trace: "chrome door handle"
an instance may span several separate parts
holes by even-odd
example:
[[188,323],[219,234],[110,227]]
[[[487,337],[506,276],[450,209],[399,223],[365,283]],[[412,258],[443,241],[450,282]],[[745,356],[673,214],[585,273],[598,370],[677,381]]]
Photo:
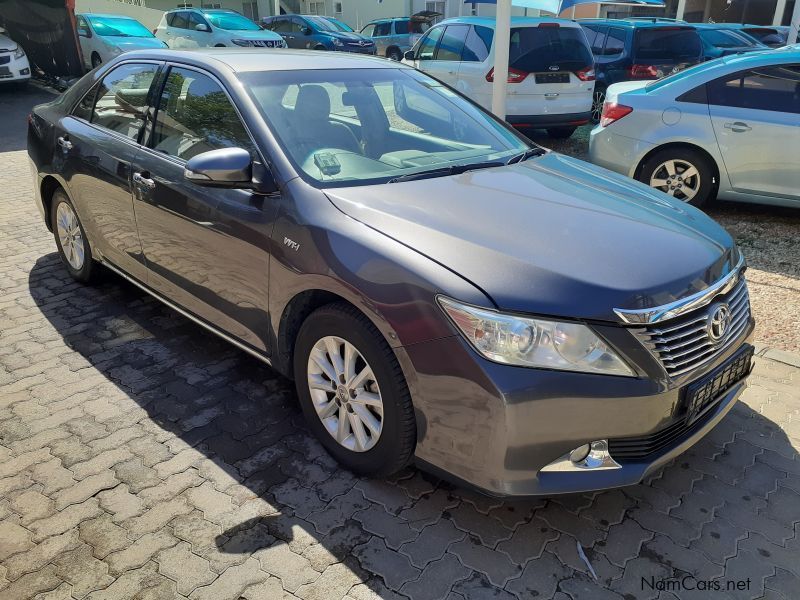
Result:
[[65,137],[58,137],[57,140],[58,145],[65,151],[69,151],[73,148],[73,144]]
[[559,93],[545,93],[544,96],[549,99],[555,98],[559,96]]
[[737,121],[738,122],[729,122],[724,124],[725,128],[737,133],[750,131],[752,128],[745,123]]
[[146,177],[140,172],[135,172],[132,177],[134,183],[148,189],[154,189],[156,185],[154,180]]

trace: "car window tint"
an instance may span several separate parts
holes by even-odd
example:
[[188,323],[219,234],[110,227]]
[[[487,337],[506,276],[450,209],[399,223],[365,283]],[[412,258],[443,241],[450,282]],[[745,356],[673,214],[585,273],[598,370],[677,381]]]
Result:
[[436,54],[436,60],[445,61],[460,61],[466,37],[470,27],[466,25],[451,25],[446,27],[438,47]]
[[197,25],[204,25],[210,29],[208,23],[202,16],[195,12],[191,12],[189,15],[189,29],[195,29]]
[[291,19],[290,26],[290,32],[295,33],[305,33],[304,30],[309,28],[313,34],[313,29],[307,21],[295,17]]
[[158,69],[157,65],[145,64],[123,64],[110,72],[103,80],[97,91],[95,104],[91,117],[92,123],[104,128],[121,134],[133,140],[137,140],[145,118],[149,90]]
[[635,56],[637,60],[644,60],[677,62],[685,60],[695,60],[701,55],[702,45],[697,30],[667,27],[661,28],[640,29],[636,32],[635,41]]
[[394,29],[396,34],[400,35],[404,35],[409,33],[409,20],[399,19],[394,21]]
[[603,56],[610,57],[619,56],[624,52],[626,36],[626,31],[621,28],[613,27],[609,29],[605,42],[603,52]]
[[707,43],[717,48],[735,48],[753,46],[753,42],[748,42],[744,37],[730,31],[705,29],[706,30],[699,30],[700,37]]
[[509,67],[528,73],[547,72],[557,65],[561,70],[576,71],[591,66],[594,61],[581,28],[577,27],[513,27],[510,33]]
[[365,36],[370,37],[374,36],[375,25],[373,24],[369,24],[362,29],[360,33]]
[[88,92],[84,96],[73,109],[72,114],[74,117],[89,121],[91,120],[92,111],[94,106],[94,102],[97,92],[97,88],[94,87]]
[[605,41],[607,30],[607,28],[603,27],[596,28],[587,28],[595,31],[595,35],[590,43],[591,50],[593,54],[598,56],[602,55],[604,48]]
[[376,24],[375,29],[374,36],[386,36],[391,35],[391,22],[384,22]]
[[185,160],[203,152],[226,147],[238,147],[246,149],[255,157],[255,149],[249,136],[233,106],[221,86],[209,76],[192,70],[174,67],[170,71],[159,103],[153,137],[150,144],[156,151]]
[[475,29],[489,29],[478,27],[470,27],[464,44],[464,48],[462,54],[462,60],[469,62],[482,62],[488,58],[490,48],[486,40],[477,33]]
[[422,40],[417,55],[417,60],[433,60],[436,46],[444,31],[444,27],[437,27],[430,30],[430,31]]
[[788,113],[800,114],[800,65],[782,65],[755,69],[739,73],[734,76],[715,80],[708,85],[708,103],[714,105]]
[[587,43],[589,44],[590,48],[593,47],[594,42],[597,35],[597,31],[586,26],[582,26],[587,39]]
[[189,28],[188,15],[187,11],[180,11],[173,14],[173,18],[170,26],[178,28],[187,29]]

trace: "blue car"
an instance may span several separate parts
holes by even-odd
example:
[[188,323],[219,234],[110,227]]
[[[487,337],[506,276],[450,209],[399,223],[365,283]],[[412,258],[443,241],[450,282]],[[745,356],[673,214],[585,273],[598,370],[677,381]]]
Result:
[[769,49],[769,46],[765,45],[741,30],[714,23],[695,24],[704,48],[704,59],[709,60],[729,55]]
[[376,44],[372,39],[355,32],[349,26],[334,18],[315,15],[295,15],[268,16],[260,21],[264,28],[275,32],[283,37],[289,48],[351,52],[363,54],[376,54]]

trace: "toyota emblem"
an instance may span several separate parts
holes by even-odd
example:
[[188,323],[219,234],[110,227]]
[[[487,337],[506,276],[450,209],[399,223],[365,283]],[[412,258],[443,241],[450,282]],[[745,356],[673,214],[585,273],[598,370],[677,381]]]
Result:
[[727,332],[731,321],[731,312],[728,304],[717,304],[709,312],[707,328],[708,336],[711,341],[716,343],[722,340]]

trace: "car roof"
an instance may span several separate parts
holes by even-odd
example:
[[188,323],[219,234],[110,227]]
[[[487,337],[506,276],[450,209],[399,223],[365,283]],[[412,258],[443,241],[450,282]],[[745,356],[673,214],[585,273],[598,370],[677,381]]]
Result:
[[412,67],[380,57],[352,53],[336,52],[322,52],[310,50],[294,50],[286,49],[267,51],[257,48],[200,48],[189,50],[179,50],[163,49],[127,51],[124,55],[125,60],[142,59],[172,61],[184,61],[199,66],[206,65],[217,68],[223,66],[234,72],[309,70],[326,70],[364,68],[374,68],[412,69]]
[[[577,20],[565,19],[554,17],[527,17],[521,16],[511,18],[511,25],[517,27],[529,25],[530,26],[536,26],[542,23],[557,23],[563,26],[571,27],[578,26]],[[493,29],[497,26],[494,18],[474,16],[457,17],[449,18],[438,23],[436,25],[461,23],[465,24],[482,25]]]
[[776,58],[785,59],[792,62],[800,60],[800,44],[794,47],[788,46],[779,48],[762,50],[740,54],[726,56],[723,60],[726,65],[739,66],[746,68],[754,65],[751,63],[762,64],[768,64],[775,61]]
[[643,28],[693,29],[695,24],[682,22],[664,21],[631,20],[621,19],[580,19],[578,22],[582,25],[589,25],[594,24],[601,25],[612,25],[621,27],[638,28]]
[[111,18],[133,20],[137,20],[133,17],[125,15],[104,13],[85,12],[83,13],[77,13],[76,17],[77,16],[90,17]]

